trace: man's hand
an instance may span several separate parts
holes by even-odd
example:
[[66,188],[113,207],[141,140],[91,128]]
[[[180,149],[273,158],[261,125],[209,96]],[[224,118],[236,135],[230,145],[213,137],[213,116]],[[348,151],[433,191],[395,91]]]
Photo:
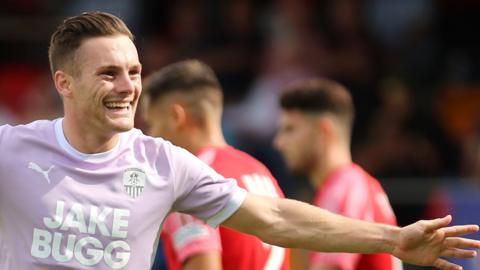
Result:
[[480,248],[480,241],[458,237],[465,234],[477,232],[480,228],[476,225],[453,226],[447,227],[453,218],[449,215],[445,217],[433,220],[424,221],[420,221],[405,227],[401,228],[398,241],[398,246],[393,250],[392,254],[405,262],[418,265],[431,266],[446,270],[461,270],[462,267],[447,261],[439,257],[443,257],[468,258],[476,256],[476,251],[465,249],[468,248]]

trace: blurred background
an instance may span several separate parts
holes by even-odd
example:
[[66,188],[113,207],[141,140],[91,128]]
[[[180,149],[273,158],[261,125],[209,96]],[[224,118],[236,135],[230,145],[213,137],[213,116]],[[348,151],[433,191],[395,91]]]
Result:
[[[283,0],[271,1],[235,0],[179,0],[175,1],[135,0],[2,0],[0,7],[0,123],[19,124],[45,118],[52,119],[62,115],[61,101],[55,90],[49,73],[47,53],[49,38],[58,23],[66,17],[90,10],[98,10],[110,12],[124,19],[134,33],[145,75],[174,61],[197,57],[212,66],[219,76],[225,92],[224,128],[230,143],[250,153],[265,163],[279,180],[288,197],[309,201],[313,193],[305,181],[287,173],[280,156],[272,147],[272,138],[276,128],[278,113],[277,98],[283,86],[295,80],[317,76],[324,76],[341,82],[352,92],[357,112],[352,148],[355,161],[380,180],[390,197],[401,226],[418,219],[436,217],[446,212],[454,214],[456,223],[480,223],[480,142],[480,39],[476,37],[479,28],[480,0]],[[144,128],[140,116],[136,126]]]

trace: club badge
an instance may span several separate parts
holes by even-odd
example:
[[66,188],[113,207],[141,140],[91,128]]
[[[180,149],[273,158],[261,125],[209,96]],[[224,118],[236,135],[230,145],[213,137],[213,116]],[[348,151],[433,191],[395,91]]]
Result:
[[143,191],[145,187],[146,179],[146,175],[144,171],[140,169],[136,168],[131,168],[126,170],[125,169],[123,176],[123,182],[124,190],[129,196],[133,198],[137,198]]

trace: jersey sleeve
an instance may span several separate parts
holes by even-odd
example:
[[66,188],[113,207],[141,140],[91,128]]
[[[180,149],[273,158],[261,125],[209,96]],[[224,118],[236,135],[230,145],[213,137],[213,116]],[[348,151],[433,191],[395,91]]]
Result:
[[215,227],[219,225],[237,210],[243,202],[246,196],[246,191],[238,186],[235,180],[223,177],[195,156],[182,148],[171,145],[171,159],[173,170],[173,177],[175,202],[172,210],[192,215],[204,221],[210,226]]
[[221,251],[221,242],[218,228],[213,228],[207,225],[203,222],[189,215],[177,213],[172,213],[167,219],[163,227],[162,236],[164,240],[172,242],[169,244],[179,261],[182,263],[191,256],[201,253],[211,251]]

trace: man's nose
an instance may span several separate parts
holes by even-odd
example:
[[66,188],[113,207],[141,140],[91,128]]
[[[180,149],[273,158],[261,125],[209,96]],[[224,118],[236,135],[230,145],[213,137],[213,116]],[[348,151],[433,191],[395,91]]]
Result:
[[129,93],[134,92],[136,79],[132,78],[128,73],[122,73],[122,75],[118,77],[117,81],[117,85],[116,90],[120,92],[125,92]]

